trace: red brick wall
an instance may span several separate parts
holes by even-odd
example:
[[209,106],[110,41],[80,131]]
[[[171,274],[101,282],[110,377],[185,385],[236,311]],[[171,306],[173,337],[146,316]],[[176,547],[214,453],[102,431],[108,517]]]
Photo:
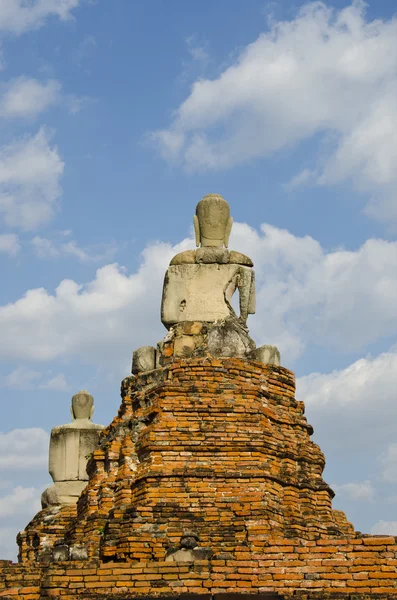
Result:
[[61,596],[65,600],[71,600],[77,597],[103,598],[123,594],[131,597],[148,594],[152,597],[159,594],[206,593],[216,594],[221,592],[252,593],[276,592],[287,598],[311,598],[321,600],[331,597],[350,599],[381,598],[388,600],[397,599],[397,544],[393,537],[370,536],[361,538],[315,541],[269,538],[262,551],[250,552],[246,547],[236,551],[234,559],[223,560],[199,561],[193,564],[164,562],[138,563],[111,563],[103,564],[82,562],[62,563],[42,568],[42,597],[38,593],[37,581],[40,575],[40,568],[16,565],[3,567],[0,578],[0,598],[17,596],[23,600]]
[[[265,366],[253,361],[201,359],[177,360],[161,370],[123,380],[120,412],[105,431],[88,467],[90,480],[75,509],[63,508],[52,516],[47,509],[37,514],[20,538],[20,566],[0,566],[0,598],[14,593],[19,598],[78,597],[96,598],[185,593],[279,593],[286,598],[326,598],[328,593],[344,598],[397,598],[397,547],[394,537],[364,537],[356,533],[342,512],[332,510],[332,491],[322,478],[324,455],[311,440],[312,429],[305,419],[303,403],[294,399],[294,374],[281,367]],[[184,551],[184,535],[188,531],[197,537],[194,563],[169,562],[174,553]],[[73,558],[79,550],[87,553],[87,561],[53,562],[52,550],[60,547]],[[42,574],[40,596],[37,585],[37,572]]]

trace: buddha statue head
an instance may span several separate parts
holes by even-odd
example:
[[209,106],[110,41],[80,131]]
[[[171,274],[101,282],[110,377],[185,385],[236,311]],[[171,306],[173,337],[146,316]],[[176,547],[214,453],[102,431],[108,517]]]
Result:
[[81,390],[76,394],[72,397],[71,412],[72,416],[74,420],[85,419],[91,420],[94,410],[94,398],[89,392],[85,390]]
[[230,209],[228,203],[219,194],[208,194],[197,204],[196,211],[194,218],[194,224],[196,239],[196,246],[228,247],[229,238],[233,221],[230,215]]

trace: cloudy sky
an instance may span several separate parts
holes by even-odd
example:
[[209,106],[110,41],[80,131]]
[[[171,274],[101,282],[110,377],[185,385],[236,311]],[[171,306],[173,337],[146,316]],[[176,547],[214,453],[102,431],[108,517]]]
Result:
[[0,372],[1,404],[0,443],[0,558],[16,558],[15,536],[39,508],[39,495],[51,481],[47,472],[48,438],[51,427],[69,421],[70,396],[86,387],[96,398],[95,422],[107,424],[119,408],[119,382],[129,371],[132,350],[140,345],[155,344],[166,333],[158,318],[162,279],[171,256],[193,245],[191,222],[196,202],[206,193],[219,192],[229,201],[235,222],[230,245],[254,258],[258,285],[257,314],[248,322],[257,343],[277,344],[284,365],[297,373],[297,397],[306,402],[306,416],[315,429],[314,438],[328,457],[325,478],[338,493],[333,506],[345,510],[359,531],[397,534],[397,23],[394,0],[303,2],[220,0],[210,2],[175,0],[0,0]]

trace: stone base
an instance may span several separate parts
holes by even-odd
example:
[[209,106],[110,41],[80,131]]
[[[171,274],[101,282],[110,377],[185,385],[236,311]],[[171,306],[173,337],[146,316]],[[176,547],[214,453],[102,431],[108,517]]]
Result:
[[195,358],[207,356],[217,358],[227,358],[231,357],[242,358],[255,358],[255,343],[249,335],[248,330],[238,318],[229,317],[212,323],[193,321],[187,321],[173,326],[164,340],[158,344],[157,366],[163,366],[182,358]]
[[143,346],[133,352],[132,367],[131,374],[136,375],[168,365],[174,361],[183,358],[211,357],[216,358],[241,358],[252,359],[267,365],[280,366],[280,353],[276,346],[266,345],[257,348],[253,339],[249,336],[247,327],[237,318],[230,317],[211,323],[196,321],[187,321],[174,325],[164,339],[157,344],[157,349],[151,346]]
[[89,481],[85,481],[69,481],[57,482],[44,491],[41,497],[42,509],[51,506],[76,504],[79,497]]

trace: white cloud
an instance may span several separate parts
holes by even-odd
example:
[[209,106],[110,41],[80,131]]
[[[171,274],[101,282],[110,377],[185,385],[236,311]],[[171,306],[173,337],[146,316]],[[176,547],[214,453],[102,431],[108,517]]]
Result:
[[294,189],[303,185],[307,185],[315,182],[316,173],[306,168],[300,172],[295,175],[286,185],[285,183],[285,189],[288,191],[294,190]]
[[23,470],[36,468],[39,469],[47,465],[48,459],[49,436],[47,432],[39,428],[29,428],[27,429],[15,429],[7,433],[0,432],[0,469],[11,470],[19,469]]
[[24,391],[37,389],[59,391],[64,391],[68,389],[68,385],[64,373],[59,373],[53,376],[51,372],[43,373],[25,366],[19,366],[14,369],[6,376],[0,378],[0,387],[16,390]]
[[50,135],[46,129],[41,128],[36,135],[26,137],[7,146],[0,147],[0,211],[3,215],[5,223],[9,226],[15,226],[27,230],[35,229],[52,218],[55,206],[61,192],[59,181],[63,171],[64,165],[56,147],[50,145]]
[[11,560],[15,561],[17,551],[16,538],[16,529],[13,527],[0,527],[0,555],[3,560]]
[[25,76],[21,76],[0,85],[0,118],[8,119],[25,118],[31,118],[35,117],[46,110],[50,107],[56,104],[62,105],[72,114],[76,114],[82,110],[84,106],[95,101],[87,96],[78,96],[71,94],[61,94],[62,86],[57,80],[51,79],[45,82]]
[[247,225],[235,224],[232,234],[231,245],[253,257],[258,281],[257,298],[257,315],[249,321],[252,332],[262,332],[259,342],[278,344],[285,361],[297,357],[307,343],[313,343],[346,351],[362,349],[368,344],[382,337],[397,333],[397,307],[393,299],[397,294],[397,243],[372,238],[356,251],[338,250],[327,252],[311,236],[297,237],[287,231],[266,224],[262,225],[260,234]]
[[[113,245],[97,247],[92,247],[85,249],[80,247],[76,241],[72,240],[62,243],[58,243],[46,238],[40,236],[36,236],[32,239],[32,243],[35,254],[40,258],[45,258],[72,257],[76,258],[83,263],[98,262],[111,258],[114,254],[117,248]],[[64,233],[60,233],[63,237],[67,237]],[[99,248],[103,252],[96,252]],[[67,232],[68,235],[72,232]]]
[[18,548],[16,541],[17,532],[22,530],[33,516],[40,510],[41,506],[40,499],[42,490],[30,486],[16,485],[8,493],[0,497],[0,555],[1,559],[16,561]]
[[13,256],[17,255],[20,250],[20,245],[18,236],[15,234],[0,234],[0,253],[4,253]]
[[[397,333],[397,306],[393,299],[397,296],[397,243],[369,239],[358,251],[337,250],[327,253],[316,240],[308,236],[300,238],[287,231],[264,224],[259,233],[246,225],[236,223],[230,244],[253,257],[257,276],[257,313],[249,322],[252,333],[258,337],[258,343],[273,343],[280,347],[284,365],[298,356],[307,344],[314,343],[341,350],[361,350],[369,343]],[[124,362],[133,347],[155,342],[166,333],[160,324],[159,313],[163,277],[170,258],[180,250],[193,246],[193,240],[185,240],[176,246],[160,243],[148,246],[143,253],[143,261],[138,271],[130,274],[116,264],[107,265],[97,270],[95,279],[85,284],[63,279],[53,294],[43,288],[29,289],[23,297],[0,308],[0,326],[8,343],[0,346],[0,355],[7,359],[50,360],[57,357],[75,355],[88,362],[115,361]],[[51,244],[45,251],[52,252]]]
[[4,379],[3,385],[9,389],[22,390],[27,390],[31,389],[35,386],[42,375],[41,372],[21,366],[16,368],[7,375]]
[[338,494],[344,495],[351,499],[356,500],[372,501],[374,499],[375,491],[371,482],[368,480],[360,483],[356,483],[352,482],[344,484],[331,484],[331,488]]
[[65,391],[69,388],[64,374],[60,373],[43,382],[40,386],[40,389],[54,391]]
[[94,99],[88,96],[78,96],[71,94],[65,96],[64,101],[67,108],[72,115],[79,113],[83,108],[94,101]]
[[23,530],[27,523],[41,507],[40,499],[42,490],[29,486],[17,485],[6,494],[0,497],[0,558],[16,561],[18,548],[16,542],[16,538],[17,532]]
[[389,521],[379,520],[371,529],[371,533],[377,535],[397,535],[397,521]]
[[192,35],[187,37],[185,41],[187,46],[188,51],[192,59],[199,62],[204,64],[208,62],[210,57],[207,48],[206,49],[207,43],[202,43],[198,40],[197,35]]
[[371,194],[367,210],[375,217],[381,219],[397,218],[394,198],[397,187],[397,106],[395,101],[397,90],[397,19],[367,21],[365,14],[365,4],[358,0],[338,11],[322,2],[314,2],[301,7],[296,18],[290,21],[272,23],[270,31],[262,34],[239,54],[236,60],[215,79],[197,79],[189,95],[176,111],[169,128],[151,134],[166,159],[180,161],[188,170],[226,168],[291,147],[317,134],[322,134],[325,145],[321,160],[310,169],[305,169],[293,179],[293,185],[307,183],[309,170],[313,172],[313,180],[320,184],[331,184],[350,179],[357,188]]
[[[337,406],[338,410],[353,405],[363,406],[363,402],[371,400],[375,396],[381,399],[387,396],[391,399],[389,392],[396,389],[397,379],[397,352],[390,351],[379,355],[375,358],[363,358],[344,369],[334,371],[328,374],[313,373],[299,378],[299,392],[305,399],[307,405],[328,405]],[[379,399],[377,405],[379,408]]]
[[15,33],[20,34],[30,29],[34,29],[43,25],[43,24],[48,17],[54,16],[64,20],[72,18],[72,12],[79,4],[79,0],[30,0],[27,2],[24,0],[1,0],[0,5],[0,31]]
[[180,76],[178,77],[179,81],[191,80],[195,78],[199,75],[202,76],[211,62],[208,50],[208,44],[206,40],[200,39],[196,33],[185,38],[186,47],[188,54],[188,58],[184,57],[182,59],[182,70]]
[[79,247],[75,241],[70,241],[62,245],[62,250],[65,254],[73,256],[77,258],[83,262],[88,262],[92,260],[98,260],[98,257],[90,256],[86,251]]
[[335,453],[355,455],[360,454],[371,451],[373,457],[377,456],[389,441],[397,438],[397,407],[396,400],[397,378],[397,351],[392,349],[374,358],[361,359],[344,369],[334,371],[328,374],[313,373],[297,379],[297,398],[304,401],[311,419],[320,430],[320,439],[328,439]]
[[[34,488],[25,488],[21,486],[16,486],[9,495],[0,497],[0,518],[15,516],[21,513],[24,514],[28,512],[40,510],[40,504],[38,496],[38,491]],[[27,506],[29,507],[27,511]]]
[[397,483],[397,443],[391,443],[388,447],[385,453],[381,458],[382,472],[382,478],[385,482],[394,484]]
[[[107,265],[97,270],[96,279],[82,286],[71,280],[63,280],[52,295],[42,288],[30,290],[17,302],[1,308],[0,313],[0,321],[8,322],[8,331],[3,335],[8,338],[7,345],[3,345],[0,352],[4,356],[9,353],[6,346],[12,345],[11,354],[16,359],[22,352],[23,358],[45,360],[50,360],[57,356],[76,354],[89,362],[96,362],[100,358],[106,361],[125,359],[131,352],[131,343],[142,346],[156,331],[160,340],[162,327],[159,320],[159,308],[162,281],[165,269],[173,253],[170,245],[160,244],[145,249],[143,264],[139,271],[129,276],[117,265]],[[24,344],[12,339],[21,326],[25,329]]]
[[35,236],[32,240],[33,249],[36,255],[41,258],[56,258],[60,255],[60,251],[54,242],[46,238],[39,236]]
[[95,54],[97,47],[97,43],[95,37],[92,35],[85,35],[84,37],[77,47],[73,54],[75,62],[80,66],[84,60],[91,58]]
[[55,80],[50,80],[44,83],[32,78],[21,76],[10,81],[0,87],[0,117],[7,118],[35,117],[36,116],[58,101],[60,97],[61,86],[59,82]]

